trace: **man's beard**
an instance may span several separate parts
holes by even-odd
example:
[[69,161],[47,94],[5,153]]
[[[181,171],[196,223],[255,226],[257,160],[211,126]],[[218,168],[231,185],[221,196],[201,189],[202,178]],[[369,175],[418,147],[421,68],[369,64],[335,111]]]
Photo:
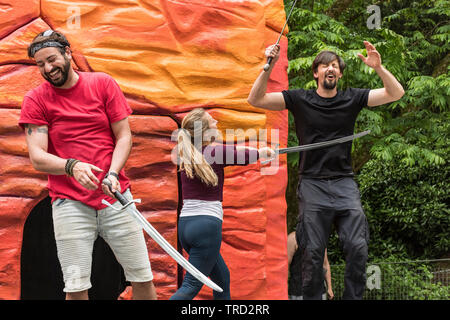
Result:
[[[68,78],[70,67],[70,60],[64,57],[65,62],[62,68],[60,67],[55,67],[49,72],[44,74],[43,77],[55,87],[59,87],[63,86],[66,82]],[[59,70],[61,74],[59,80],[52,80],[49,74],[57,70]]]
[[327,80],[327,78],[326,77],[323,81],[323,87],[328,90],[331,90],[335,88],[337,84],[337,82],[336,77],[331,81]]

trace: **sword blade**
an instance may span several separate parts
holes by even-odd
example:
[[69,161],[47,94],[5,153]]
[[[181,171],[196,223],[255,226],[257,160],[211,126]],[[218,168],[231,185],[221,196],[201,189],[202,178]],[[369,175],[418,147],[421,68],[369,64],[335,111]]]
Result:
[[275,149],[276,153],[281,154],[288,153],[305,151],[310,150],[322,148],[354,140],[355,139],[366,135],[370,133],[370,130],[366,130],[368,131],[361,132],[357,134],[352,135],[327,141],[310,144],[298,146],[293,147],[283,148],[276,150]]
[[276,44],[279,44],[280,41],[286,26],[292,13],[294,8],[297,1],[298,0],[295,0],[292,5],[288,14],[286,18],[286,20],[281,32],[277,40]]
[[162,248],[179,264],[188,272],[198,280],[212,289],[218,292],[223,292],[222,288],[217,285],[202,273],[190,263],[174,248],[170,244],[142,215],[134,206],[129,206],[125,209],[133,215],[133,216],[143,228],[150,237]]
[[[164,238],[142,215],[137,209],[135,205],[130,203],[119,191],[114,191],[114,195],[122,205],[122,208],[131,213],[134,218],[143,228],[152,239],[162,248],[179,264],[187,271],[198,280],[214,290],[220,292],[224,291],[190,263],[176,250]],[[112,185],[109,179],[105,178],[102,183],[108,186],[111,191]],[[105,200],[101,202],[117,210],[121,210],[115,208]]]

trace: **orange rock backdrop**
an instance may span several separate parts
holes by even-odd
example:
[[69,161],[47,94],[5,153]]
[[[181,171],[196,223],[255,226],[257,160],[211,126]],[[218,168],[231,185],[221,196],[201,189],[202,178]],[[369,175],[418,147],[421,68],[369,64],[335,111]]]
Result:
[[[252,107],[245,101],[252,85],[264,65],[264,48],[276,41],[286,18],[282,0],[145,0],[85,1],[39,0],[27,1],[3,0],[0,12],[0,283],[0,299],[20,299],[20,257],[23,227],[29,213],[36,204],[48,195],[45,175],[34,170],[29,161],[24,134],[17,125],[22,99],[26,92],[44,81],[33,61],[27,57],[26,48],[37,33],[50,28],[64,32],[71,43],[76,68],[83,71],[99,71],[108,73],[118,82],[134,111],[130,119],[133,136],[133,150],[126,167],[135,197],[143,199],[138,208],[171,244],[176,246],[178,191],[176,167],[171,161],[170,154],[174,145],[171,135],[183,115],[194,107],[206,107],[219,121],[219,129],[278,129],[280,147],[286,146],[287,137],[287,112],[267,112]],[[284,156],[272,175],[261,175],[261,164],[227,168],[224,192],[224,214],[222,254],[231,271],[231,291],[233,299],[287,299],[286,214],[285,191],[287,180],[286,160]],[[159,298],[167,300],[177,289],[177,265],[154,241],[146,237]],[[282,37],[282,54],[269,83],[269,91],[279,91],[288,88],[286,51],[287,39]],[[211,289],[203,288],[199,299],[211,298]],[[240,143],[247,138],[243,134],[237,137],[226,136]]]

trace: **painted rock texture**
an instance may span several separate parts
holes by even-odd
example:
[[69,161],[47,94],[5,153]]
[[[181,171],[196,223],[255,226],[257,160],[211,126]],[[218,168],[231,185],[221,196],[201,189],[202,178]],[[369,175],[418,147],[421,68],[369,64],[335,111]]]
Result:
[[[134,197],[143,199],[138,208],[148,220],[173,246],[177,246],[177,217],[179,193],[176,164],[171,161],[171,152],[175,145],[172,136],[184,114],[196,107],[206,108],[219,122],[219,126],[227,142],[243,144],[255,139],[262,143],[279,143],[281,148],[287,145],[287,112],[271,112],[251,107],[246,100],[253,83],[265,64],[264,49],[275,42],[286,18],[282,0],[249,1],[152,0],[78,1],[44,0],[24,1],[4,0],[0,12],[0,285],[0,299],[20,299],[20,259],[24,224],[30,211],[47,195],[46,175],[33,169],[29,160],[24,134],[17,125],[22,99],[26,92],[44,81],[33,61],[27,57],[27,46],[37,33],[50,28],[64,33],[71,44],[74,65],[77,70],[88,72],[96,71],[108,73],[118,82],[133,110],[129,119],[133,135],[133,148],[125,169],[131,180]],[[286,215],[285,190],[287,182],[286,157],[280,157],[279,162],[266,165],[257,163],[242,167],[228,167],[225,171],[223,240],[221,252],[230,270],[232,299],[287,299]],[[153,240],[146,236],[159,299],[167,299],[176,291],[179,267]],[[281,40],[282,54],[272,74],[268,91],[280,91],[288,88],[287,69],[287,38]],[[197,299],[211,299],[212,290],[204,287]],[[129,292],[122,295],[129,299]]]

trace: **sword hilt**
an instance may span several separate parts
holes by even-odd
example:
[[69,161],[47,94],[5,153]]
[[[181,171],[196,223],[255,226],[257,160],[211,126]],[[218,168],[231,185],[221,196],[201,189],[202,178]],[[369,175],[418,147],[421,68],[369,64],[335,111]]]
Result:
[[126,208],[134,203],[141,203],[141,199],[134,199],[121,207],[117,207],[114,205],[110,203],[104,199],[102,199],[101,203],[111,208],[116,211],[120,211]]
[[114,195],[117,200],[124,206],[129,202],[122,194],[118,191],[113,192],[112,189],[112,185],[110,180],[106,178],[104,179],[103,179],[102,183],[105,184]]
[[268,57],[267,62],[264,67],[265,68],[263,68],[266,73],[269,69],[270,67],[270,65],[273,59],[272,57]]
[[263,160],[261,161],[261,165],[264,165],[271,162],[271,161],[275,160],[278,155],[279,155],[278,148],[279,144],[277,143],[274,150],[275,153],[273,157],[269,159]]

